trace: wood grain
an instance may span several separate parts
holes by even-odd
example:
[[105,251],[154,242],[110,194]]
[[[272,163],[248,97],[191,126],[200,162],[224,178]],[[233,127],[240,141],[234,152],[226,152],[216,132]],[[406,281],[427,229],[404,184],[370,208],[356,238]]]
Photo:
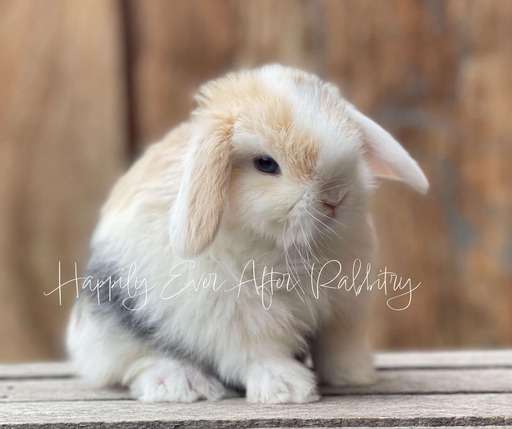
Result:
[[422,351],[394,352],[376,353],[375,360],[376,367],[383,369],[402,369],[411,368],[415,369],[426,368],[476,368],[512,368],[512,350],[508,349],[492,350],[439,351]]
[[432,426],[441,425],[474,426],[495,424],[500,425],[512,424],[510,394],[456,394],[448,396],[434,395],[409,395],[326,397],[321,402],[310,404],[292,404],[283,406],[247,404],[243,399],[231,399],[215,403],[205,402],[199,404],[164,404],[129,401],[83,401],[28,403],[0,403],[0,427],[11,425],[25,425],[68,428],[83,425],[107,427],[133,427],[137,424],[147,427],[178,427],[233,428],[267,426],[271,427],[280,426],[296,427],[305,426]]
[[0,133],[0,222],[2,229],[0,236],[0,300],[1,304],[0,343],[0,361],[40,359],[62,354],[61,338],[67,319],[67,310],[74,293],[64,294],[61,308],[56,296],[46,297],[42,294],[53,289],[58,285],[58,262],[62,262],[62,280],[71,278],[75,260],[83,270],[86,259],[88,241],[100,206],[114,180],[126,163],[125,134],[119,24],[115,1],[109,0],[74,1],[58,0],[43,2],[36,0],[10,1],[2,0],[0,4]]
[[[424,369],[422,370],[399,370],[379,371],[379,381],[372,386],[358,387],[345,387],[323,386],[319,389],[323,396],[412,394],[509,393],[512,401],[512,369],[480,369],[448,370]],[[85,381],[70,378],[44,378],[30,379],[0,380],[0,402],[43,402],[86,400],[130,400],[130,393],[125,389],[96,389],[89,387]]]
[[70,362],[34,362],[34,363],[0,364],[0,380],[28,379],[49,378],[70,378],[73,374],[73,370]]
[[[0,427],[72,428],[77,427],[125,428],[138,427],[161,428],[166,427],[205,428],[274,427],[430,427],[459,426],[470,427],[512,425],[512,367],[503,367],[504,360],[509,363],[512,349],[493,352],[473,351],[464,352],[406,353],[386,353],[377,355],[377,361],[385,367],[379,371],[380,381],[371,387],[321,388],[323,396],[320,402],[308,404],[264,405],[249,404],[242,398],[231,398],[216,402],[202,402],[190,404],[146,403],[131,400],[127,391],[120,389],[92,389],[82,381],[69,376],[69,365],[65,363],[0,365]],[[460,363],[461,367],[447,368],[445,362]],[[426,366],[422,369],[410,367],[398,369],[405,364]]]
[[[422,352],[381,352],[375,354],[375,366],[382,370],[425,369],[482,369],[486,368],[503,369],[512,368],[512,350],[505,349],[501,350],[481,350]],[[61,362],[42,362],[11,364],[0,364],[0,380],[5,380],[51,378],[70,378],[73,374],[71,363],[67,361]]]
[[512,120],[512,53],[511,48],[512,2],[497,0],[477,1],[449,0],[343,0],[150,0],[96,0],[78,1],[0,0],[0,286],[0,362],[63,357],[61,339],[73,293],[66,293],[61,308],[55,295],[44,297],[42,293],[58,286],[58,262],[62,261],[63,279],[71,278],[75,260],[83,271],[89,239],[100,207],[113,183],[132,158],[188,115],[193,105],[192,95],[200,84],[229,70],[277,62],[310,70],[341,86],[346,96],[365,112],[392,132],[418,161],[431,181],[431,190],[425,198],[398,184],[382,183],[373,205],[381,243],[381,260],[374,266],[377,272],[384,267],[420,285],[407,311],[391,311],[383,294],[376,293],[370,332],[371,341],[378,349],[467,347],[480,348],[512,346]]
[[133,22],[131,42],[135,47],[132,64],[139,148],[162,135],[172,125],[184,119],[192,107],[191,94],[200,83],[229,69],[252,67],[275,61],[315,72],[341,86],[349,99],[395,135],[424,169],[431,183],[431,190],[425,198],[398,184],[383,183],[374,200],[374,210],[381,241],[381,258],[374,268],[377,273],[385,267],[402,277],[422,284],[414,294],[410,307],[400,312],[391,310],[386,304],[387,297],[376,292],[370,333],[372,341],[379,348],[491,347],[512,345],[512,168],[512,121],[508,120],[512,113],[512,55],[509,30],[512,26],[512,3],[498,0],[466,2],[462,1],[364,0],[275,1],[259,0],[208,2],[182,0],[142,2],[131,0]]

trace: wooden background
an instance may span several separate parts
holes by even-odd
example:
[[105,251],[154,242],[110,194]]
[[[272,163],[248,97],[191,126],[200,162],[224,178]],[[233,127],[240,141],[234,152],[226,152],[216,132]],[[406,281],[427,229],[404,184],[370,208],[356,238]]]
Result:
[[58,261],[62,262],[62,280],[72,277],[74,261],[84,268],[88,242],[100,207],[115,180],[149,143],[186,117],[192,106],[191,95],[200,83],[233,69],[275,62],[302,67],[342,86],[349,99],[398,137],[424,169],[432,184],[431,192],[424,198],[397,184],[381,184],[374,206],[382,243],[381,263],[398,274],[421,284],[406,312],[390,311],[380,293],[374,307],[371,336],[377,348],[512,347],[512,2],[507,0],[79,0],[0,0],[0,362],[62,357],[61,339],[73,294],[66,293],[60,307],[56,295],[43,296],[58,285]]

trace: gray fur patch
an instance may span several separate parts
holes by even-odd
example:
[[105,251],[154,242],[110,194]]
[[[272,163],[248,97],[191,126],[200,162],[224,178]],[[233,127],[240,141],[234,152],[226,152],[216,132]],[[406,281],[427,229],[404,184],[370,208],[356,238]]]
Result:
[[84,299],[88,302],[96,315],[104,319],[105,323],[116,322],[125,330],[139,340],[147,344],[157,351],[163,352],[167,355],[192,363],[204,372],[215,376],[227,386],[239,391],[243,390],[242,386],[226,382],[219,375],[213,361],[205,359],[194,350],[188,347],[177,337],[169,340],[169,332],[165,333],[165,343],[162,339],[163,335],[159,335],[159,323],[148,316],[152,309],[147,306],[140,306],[133,292],[126,285],[129,267],[122,268],[118,262],[103,260],[96,256],[93,251],[93,256],[90,260],[85,273],[85,277],[80,294],[80,300]]
[[81,295],[83,296],[94,305],[94,311],[99,314],[115,318],[120,324],[137,338],[137,339],[150,342],[156,331],[156,326],[151,326],[148,322],[145,308],[138,309],[136,296],[122,283],[126,277],[126,273],[115,261],[101,261],[93,257],[88,264],[85,275],[86,278],[83,283]]

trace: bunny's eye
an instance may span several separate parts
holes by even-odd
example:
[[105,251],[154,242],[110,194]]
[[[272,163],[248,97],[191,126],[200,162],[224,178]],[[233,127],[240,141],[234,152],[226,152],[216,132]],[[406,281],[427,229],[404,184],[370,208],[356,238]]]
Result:
[[256,156],[253,161],[256,168],[260,171],[267,174],[271,174],[275,175],[280,174],[280,168],[277,162],[272,158],[268,156]]

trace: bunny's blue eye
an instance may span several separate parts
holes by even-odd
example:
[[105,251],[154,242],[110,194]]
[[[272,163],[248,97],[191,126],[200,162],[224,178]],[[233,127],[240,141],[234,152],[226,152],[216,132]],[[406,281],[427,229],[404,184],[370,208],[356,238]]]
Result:
[[268,156],[256,156],[253,161],[255,166],[259,171],[267,174],[271,174],[275,175],[280,174],[280,168],[277,162],[272,158]]

